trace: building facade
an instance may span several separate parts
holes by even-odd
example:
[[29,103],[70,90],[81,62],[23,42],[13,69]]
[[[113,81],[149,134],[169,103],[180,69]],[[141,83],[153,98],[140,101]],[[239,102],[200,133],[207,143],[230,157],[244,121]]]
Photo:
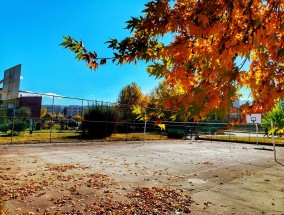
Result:
[[48,113],[62,114],[63,115],[66,117],[71,116],[71,117],[75,115],[80,115],[84,113],[84,111],[89,107],[87,106],[82,106],[84,107],[77,105],[71,105],[67,106],[59,105],[43,105],[44,108],[46,108]]

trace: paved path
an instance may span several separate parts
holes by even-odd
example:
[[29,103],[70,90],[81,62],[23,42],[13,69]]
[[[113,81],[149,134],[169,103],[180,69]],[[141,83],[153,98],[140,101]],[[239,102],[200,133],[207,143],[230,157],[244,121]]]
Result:
[[[74,163],[91,167],[89,171],[98,172],[109,175],[122,186],[128,188],[136,186],[169,186],[190,194],[193,201],[191,208],[193,214],[284,214],[284,147],[277,147],[277,162],[274,161],[274,155],[271,147],[263,148],[259,146],[233,143],[223,143],[203,141],[187,141],[132,142],[73,144],[49,144],[6,146],[0,146],[0,160],[2,171],[10,164],[17,170],[33,172],[41,171],[40,168],[49,164],[56,165]],[[17,208],[18,202],[13,201],[12,203]]]

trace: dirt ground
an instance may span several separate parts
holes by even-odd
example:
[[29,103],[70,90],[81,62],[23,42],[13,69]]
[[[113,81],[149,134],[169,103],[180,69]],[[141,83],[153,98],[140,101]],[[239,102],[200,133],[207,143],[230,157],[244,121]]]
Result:
[[217,142],[184,140],[180,141],[126,142],[75,143],[67,144],[10,145],[0,146],[0,208],[1,214],[159,214],[278,214],[284,214],[284,147],[277,147],[277,162],[274,161],[274,154],[271,147],[266,147],[233,143],[221,143]]

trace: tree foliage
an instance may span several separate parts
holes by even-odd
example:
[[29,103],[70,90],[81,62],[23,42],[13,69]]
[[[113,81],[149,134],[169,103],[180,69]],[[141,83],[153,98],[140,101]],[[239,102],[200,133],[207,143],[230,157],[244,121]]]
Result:
[[0,124],[4,124],[8,122],[7,111],[8,110],[0,110]]
[[136,118],[134,114],[133,113],[134,106],[139,105],[139,106],[143,104],[144,101],[143,94],[139,86],[134,82],[130,83],[132,84],[129,84],[122,88],[122,89],[119,95],[118,102],[118,108],[122,115],[122,119],[129,120],[133,120]]
[[[184,92],[185,91],[178,86],[172,87],[168,85],[166,81],[162,81],[154,90],[150,95],[151,101],[149,105],[149,108],[154,110],[153,114],[151,115],[159,115],[161,116],[161,113],[163,113],[163,118],[166,118],[166,120],[173,119],[171,120],[187,121],[189,120],[192,114],[185,111],[184,112],[184,107],[182,103],[179,98]],[[157,116],[160,118],[162,117]],[[195,109],[198,110],[198,108]]]
[[81,114],[77,114],[72,117],[72,118],[78,122],[82,121],[83,116]]
[[[96,52],[91,52],[86,49],[81,41],[77,41],[71,37],[65,37],[61,45],[76,53],[77,59],[86,61],[91,69],[97,69],[99,64],[105,64],[108,59],[121,64],[142,60],[153,63],[148,68],[149,74],[158,77],[164,77],[167,85],[180,93],[176,97],[180,108],[191,116],[202,117],[217,109],[223,112],[228,112],[232,102],[238,99],[238,90],[244,86],[251,91],[251,95],[254,100],[252,105],[253,109],[268,110],[274,106],[276,101],[284,95],[284,9],[284,0],[211,0],[207,1],[185,0],[172,1],[168,0],[155,0],[146,4],[142,17],[131,17],[126,27],[133,34],[121,40],[111,39],[107,42],[114,55],[110,58],[99,58]],[[249,71],[243,71],[243,67],[246,61],[250,62]],[[163,37],[170,35],[172,39],[169,43],[164,43]],[[172,99],[168,99],[164,102],[171,106]]]
[[0,132],[2,132],[6,133],[9,129],[9,124],[3,123],[1,124],[0,125]]
[[274,130],[270,130],[270,133],[282,134],[283,136],[284,132],[284,112],[283,107],[279,104],[277,104],[271,111],[265,114],[264,114],[262,122],[262,127],[263,125],[264,129],[269,129],[271,126],[271,121],[273,121]]
[[41,109],[40,116],[41,118],[45,118],[45,117],[47,113],[47,108],[46,107],[42,107]]
[[19,118],[21,120],[26,120],[30,118],[31,116],[31,112],[30,107],[20,107],[20,108],[16,110],[16,112],[15,116]]
[[115,123],[118,119],[118,114],[115,108],[114,107],[106,106],[93,106],[86,110],[84,114],[83,129],[87,129],[88,135],[91,138],[103,138],[111,136],[113,132],[115,127]]
[[16,119],[18,120],[14,120],[14,121],[9,123],[9,129],[16,134],[20,134],[19,133],[26,130],[28,126],[27,127],[27,122],[20,120],[22,119]]

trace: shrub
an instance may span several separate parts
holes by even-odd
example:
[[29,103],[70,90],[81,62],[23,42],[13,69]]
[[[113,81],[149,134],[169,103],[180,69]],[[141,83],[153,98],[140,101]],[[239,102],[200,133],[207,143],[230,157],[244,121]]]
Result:
[[[284,131],[284,109],[281,104],[277,104],[271,111],[263,115],[262,122],[262,126],[264,130],[267,129],[269,134],[273,134],[283,135]],[[271,121],[273,121],[274,129],[270,129],[271,125]]]
[[0,114],[0,124],[4,124],[8,122],[8,120],[7,116],[3,116],[5,115],[1,116]]
[[41,129],[48,129],[47,121],[44,119],[43,119],[40,126]]
[[205,133],[206,134],[212,134],[216,133],[219,129],[218,127],[204,126],[206,127],[202,127],[201,126],[200,131]]
[[48,128],[49,129],[52,127],[54,127],[55,123],[54,121],[49,121],[47,122]]
[[12,121],[9,125],[9,128],[15,132],[19,132],[18,133],[25,130],[27,127],[27,123],[23,121],[16,121],[18,120],[14,121],[14,126],[13,128],[13,123]]
[[2,132],[6,133],[9,129],[9,125],[7,124],[0,124],[0,132]]
[[34,130],[40,130],[41,128],[41,124],[42,123],[39,122],[35,123],[35,127]]
[[115,128],[115,123],[118,119],[118,112],[113,107],[105,106],[93,106],[86,111],[84,115],[83,130],[87,130],[87,133],[90,138],[103,138],[111,136]]
[[186,132],[184,130],[180,129],[169,129],[168,128],[167,133],[168,138],[179,139],[181,139],[185,137],[186,136]]
[[74,128],[78,126],[78,123],[74,121],[69,121],[67,125],[69,126],[67,127],[71,127]]

